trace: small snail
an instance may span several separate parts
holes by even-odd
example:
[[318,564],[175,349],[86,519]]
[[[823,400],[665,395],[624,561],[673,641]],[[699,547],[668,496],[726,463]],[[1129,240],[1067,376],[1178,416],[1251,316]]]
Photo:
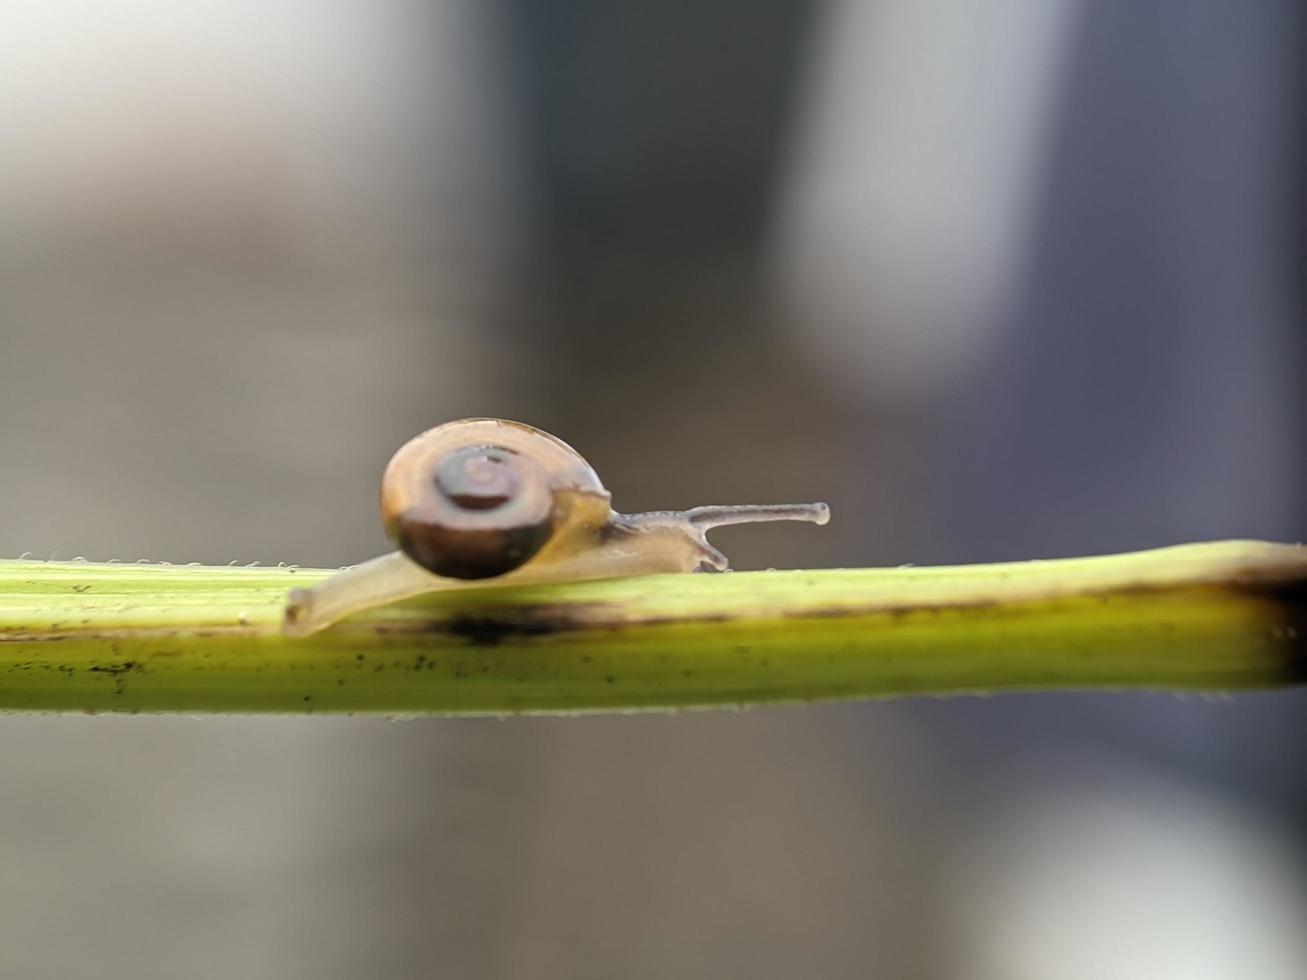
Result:
[[290,592],[283,629],[292,637],[312,634],[353,613],[427,592],[462,587],[541,583],[728,568],[728,558],[706,541],[705,532],[721,525],[786,520],[827,523],[830,511],[826,504],[707,506],[683,511],[623,515],[612,511],[609,494],[590,465],[566,443],[528,424],[478,417],[444,424],[415,437],[396,452],[384,471],[381,490],[382,522],[397,551],[346,569],[311,588]]

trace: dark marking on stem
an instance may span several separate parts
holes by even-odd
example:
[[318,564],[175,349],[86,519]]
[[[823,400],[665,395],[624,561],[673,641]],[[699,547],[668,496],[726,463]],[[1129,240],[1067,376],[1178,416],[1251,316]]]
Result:
[[618,608],[596,603],[592,604],[548,604],[470,608],[457,612],[446,619],[435,619],[401,623],[382,623],[369,626],[371,631],[384,636],[449,635],[465,638],[474,646],[494,646],[510,638],[537,637],[600,628],[616,628],[621,622],[611,618],[607,621],[593,615],[596,611],[608,608]]
[[681,617],[597,618],[576,614],[567,607],[558,607],[548,612],[539,610],[512,610],[486,615],[467,614],[455,617],[442,624],[432,624],[444,632],[467,639],[473,646],[495,646],[509,639],[530,639],[563,634],[673,626],[694,626],[729,622],[737,617],[724,613],[716,613]]
[[1307,577],[1297,577],[1285,581],[1268,583],[1260,582],[1244,586],[1240,589],[1253,597],[1270,602],[1274,609],[1274,621],[1271,625],[1271,636],[1277,650],[1283,653],[1280,681],[1287,685],[1307,685]]
[[127,675],[133,672],[144,672],[144,667],[138,661],[128,660],[117,664],[94,664],[87,668],[89,673],[103,673],[112,676],[113,680],[115,697],[121,697],[125,690]]
[[492,616],[484,615],[460,615],[444,624],[446,631],[452,635],[463,638],[474,646],[495,646],[511,638],[533,638],[586,629],[586,624],[565,616],[550,618],[516,614]]
[[808,620],[863,618],[877,616],[887,616],[896,621],[912,615],[937,615],[944,612],[974,612],[995,609],[1007,609],[1026,604],[994,599],[977,599],[962,601],[949,601],[941,603],[926,603],[892,606],[870,602],[864,605],[849,605],[783,610],[781,614],[783,619]]
[[[199,628],[150,628],[134,627],[81,629],[69,627],[62,623],[55,623],[50,630],[32,630],[26,627],[0,626],[0,643],[46,643],[61,642],[73,639],[96,642],[115,640],[170,640],[186,638],[209,638],[258,637],[260,629],[254,626]],[[88,619],[81,619],[78,625],[85,626],[92,622]]]
[[129,660],[119,664],[111,664],[105,665],[97,664],[89,667],[88,671],[92,673],[104,673],[112,675],[116,677],[141,667],[136,661]]

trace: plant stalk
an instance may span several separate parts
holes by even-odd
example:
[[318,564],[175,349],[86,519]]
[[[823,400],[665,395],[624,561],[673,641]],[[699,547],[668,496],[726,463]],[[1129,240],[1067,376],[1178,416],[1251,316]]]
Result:
[[370,611],[304,640],[283,636],[281,623],[287,590],[321,581],[327,570],[0,561],[0,710],[37,712],[376,713],[398,716],[623,711],[963,693],[1079,689],[1223,691],[1280,688],[1307,683],[1307,547],[1230,540],[1103,557],[971,566],[676,575],[437,593]]

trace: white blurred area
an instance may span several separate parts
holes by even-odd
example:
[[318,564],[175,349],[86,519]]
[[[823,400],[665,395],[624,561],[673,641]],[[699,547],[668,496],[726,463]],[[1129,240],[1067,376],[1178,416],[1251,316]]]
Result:
[[[112,221],[131,213],[135,223],[157,224],[180,236],[220,235],[224,227],[259,224],[322,261],[411,261],[413,245],[437,235],[412,207],[416,193],[435,191],[448,237],[483,259],[504,249],[510,201],[501,86],[487,57],[484,15],[475,5],[338,2],[303,0],[268,5],[244,0],[205,0],[180,6],[157,0],[102,2],[7,3],[0,55],[6,151],[0,162],[5,222]],[[452,275],[441,294],[460,284]]]
[[1036,793],[1016,795],[981,817],[983,830],[956,852],[958,914],[965,926],[955,975],[980,980],[1101,980],[1150,980],[1160,976],[1198,980],[1255,977],[1259,980],[1296,980],[1307,972],[1307,889],[1294,839],[1298,827],[1285,826],[1156,771],[1133,771],[1123,766],[1099,777],[1084,772],[1075,782],[1050,780]]
[[998,0],[972,5],[936,0],[838,0],[825,6],[806,78],[776,236],[778,286],[796,337],[837,386],[855,401],[871,400],[888,408],[921,408],[968,374],[992,349],[994,336],[1024,285],[1053,114],[1057,104],[1079,0]]
[[[994,0],[985,4],[841,0],[817,7],[768,224],[763,296],[735,311],[745,261],[695,271],[707,309],[669,303],[691,343],[660,360],[615,317],[581,371],[541,322],[521,268],[534,229],[524,119],[512,100],[506,22],[526,8],[510,3],[331,0],[71,3],[10,0],[0,29],[0,555],[342,565],[380,552],[375,482],[390,451],[422,427],[453,417],[491,413],[547,422],[564,392],[597,435],[624,412],[644,417],[648,440],[611,431],[598,470],[627,473],[650,507],[709,502],[658,496],[745,485],[744,495],[809,484],[835,459],[833,537],[782,546],[763,563],[872,562],[895,528],[938,525],[930,466],[910,467],[950,447],[920,423],[999,355],[1013,308],[1029,291],[1054,133],[1079,27],[1091,5],[1071,0]],[[1057,708],[1007,745],[1021,700],[986,702],[983,722],[947,724],[969,704],[851,706],[653,718],[414,722],[342,719],[0,718],[0,977],[457,977],[878,976],[943,980],[1142,978],[1282,980],[1307,976],[1302,832],[1261,801],[1203,785],[1203,771],[1144,770],[1105,735],[1125,727],[1110,700],[1076,744]],[[605,168],[599,124],[581,159],[611,183],[597,199],[639,195],[645,174]],[[1222,755],[1161,698],[1140,710],[1179,741]],[[712,391],[641,365],[697,362],[709,350]],[[648,136],[672,185],[694,187],[695,165]],[[712,346],[714,326],[764,323]],[[1124,480],[1133,460],[1127,443],[1106,478]],[[1023,753],[1044,749],[1046,770],[1026,771]],[[611,268],[646,261],[639,240]],[[1006,474],[1013,487],[1040,479],[1035,468]],[[706,106],[717,93],[681,79]],[[693,228],[693,205],[668,220]],[[637,294],[630,309],[661,308]]]

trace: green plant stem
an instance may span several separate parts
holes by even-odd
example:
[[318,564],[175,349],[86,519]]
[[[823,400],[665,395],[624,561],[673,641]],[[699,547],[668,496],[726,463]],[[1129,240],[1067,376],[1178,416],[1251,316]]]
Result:
[[371,611],[307,639],[286,639],[279,630],[286,591],[330,575],[326,570],[0,561],[0,711],[381,713],[394,715],[546,713],[733,705],[950,693],[1079,688],[1201,690],[1274,688],[1307,683],[1307,547],[1252,542],[1220,542],[1095,558],[956,567],[767,572],[668,576],[440,593]]

